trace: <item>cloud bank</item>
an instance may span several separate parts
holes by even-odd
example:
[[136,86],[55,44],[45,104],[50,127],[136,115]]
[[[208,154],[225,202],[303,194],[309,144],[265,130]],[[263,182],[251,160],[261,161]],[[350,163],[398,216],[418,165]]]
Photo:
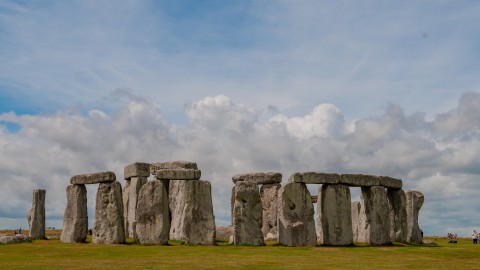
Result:
[[[278,171],[283,173],[284,182],[292,172],[311,170],[317,171],[363,173],[385,175],[404,179],[404,189],[414,189],[424,192],[426,199],[420,215],[420,224],[427,234],[443,234],[454,231],[465,235],[474,227],[479,227],[480,214],[475,210],[480,182],[480,93],[469,92],[462,95],[455,107],[428,120],[423,113],[406,114],[399,105],[390,105],[381,115],[353,120],[346,120],[340,109],[333,104],[318,104],[305,115],[292,117],[277,113],[270,108],[260,108],[238,103],[224,95],[210,96],[185,105],[186,124],[179,125],[167,121],[158,105],[148,99],[118,93],[130,99],[112,112],[94,109],[87,112],[59,111],[53,114],[35,115],[8,113],[0,113],[0,199],[0,228],[26,227],[26,214],[31,205],[32,189],[46,188],[47,226],[61,227],[66,200],[65,189],[72,175],[107,170],[113,170],[123,185],[123,166],[137,161],[152,162],[183,159],[197,162],[202,172],[202,179],[212,181],[214,209],[218,225],[227,225],[230,220],[230,208],[231,176],[237,173],[256,171]],[[93,221],[95,187],[90,187],[88,200],[90,221]],[[18,131],[8,128],[11,124],[19,125]]]

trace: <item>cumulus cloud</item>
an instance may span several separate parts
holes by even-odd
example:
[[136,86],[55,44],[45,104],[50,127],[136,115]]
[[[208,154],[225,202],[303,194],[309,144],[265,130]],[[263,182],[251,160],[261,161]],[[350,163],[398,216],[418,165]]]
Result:
[[[85,113],[64,111],[48,115],[18,115],[14,113],[0,113],[0,174],[2,178],[0,185],[0,228],[16,223],[26,227],[25,215],[30,206],[32,189],[47,188],[47,223],[53,226],[61,227],[66,198],[65,189],[72,175],[113,169],[121,183],[125,165],[138,161],[152,162],[182,159],[196,161],[202,171],[202,178],[212,182],[214,209],[218,224],[228,224],[230,217],[229,203],[233,174],[255,171],[280,171],[287,178],[292,172],[309,170],[331,172],[345,172],[387,175],[403,179],[405,189],[418,189],[426,195],[426,201],[419,220],[427,234],[444,234],[447,228],[455,228],[460,233],[467,233],[480,216],[468,206],[476,202],[475,192],[480,186],[480,155],[478,151],[480,144],[480,105],[480,93],[463,94],[455,108],[427,121],[424,113],[406,114],[402,108],[391,104],[381,116],[346,121],[339,108],[332,104],[319,104],[303,116],[294,117],[278,114],[263,120],[262,115],[271,114],[272,110],[265,110],[234,102],[226,96],[207,97],[186,105],[185,113],[189,123],[182,125],[174,124],[166,120],[158,106],[144,98],[133,98],[114,112],[107,112],[98,107]],[[89,212],[93,221],[95,186],[89,189]],[[6,129],[6,122],[18,124],[21,128],[17,132]]]

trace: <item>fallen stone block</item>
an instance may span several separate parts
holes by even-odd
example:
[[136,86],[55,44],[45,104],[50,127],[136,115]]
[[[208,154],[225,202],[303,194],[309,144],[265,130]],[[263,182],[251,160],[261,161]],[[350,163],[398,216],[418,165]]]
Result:
[[101,183],[114,182],[116,179],[114,172],[108,171],[104,172],[102,172],[89,174],[77,175],[72,177],[70,181],[71,184],[94,184]]
[[124,168],[124,179],[127,180],[131,179],[133,177],[149,177],[150,175],[150,164],[146,163],[143,163],[138,162],[128,165]]
[[281,183],[282,179],[282,175],[281,173],[271,172],[260,172],[256,173],[249,173],[233,175],[232,180],[235,183],[239,181],[250,182],[258,184],[258,185],[263,184],[272,184]]

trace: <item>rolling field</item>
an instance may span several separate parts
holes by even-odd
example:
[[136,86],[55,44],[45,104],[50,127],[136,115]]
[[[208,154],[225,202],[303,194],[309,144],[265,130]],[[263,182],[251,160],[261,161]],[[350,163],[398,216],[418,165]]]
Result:
[[241,246],[233,246],[219,240],[218,246],[190,246],[177,242],[172,241],[169,246],[147,246],[130,243],[123,245],[97,245],[89,243],[81,244],[64,244],[57,240],[38,240],[31,243],[0,245],[0,269],[7,269],[23,268],[28,269],[90,269],[94,268],[111,269],[151,269],[155,268],[170,269],[349,269],[480,269],[480,245],[473,245],[469,239],[459,239],[457,244],[450,244],[447,239],[439,238],[425,238],[434,243],[427,245],[408,245],[398,244],[386,246],[318,247],[286,247],[275,245],[271,243],[264,247]]

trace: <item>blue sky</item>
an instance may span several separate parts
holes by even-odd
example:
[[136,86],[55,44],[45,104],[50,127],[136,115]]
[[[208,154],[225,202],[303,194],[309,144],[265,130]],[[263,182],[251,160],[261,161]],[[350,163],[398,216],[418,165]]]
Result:
[[61,226],[65,198],[64,190],[71,175],[107,169],[114,170],[119,177],[124,166],[135,161],[162,161],[176,159],[191,159],[198,162],[214,189],[217,224],[225,223],[229,212],[224,206],[228,201],[231,175],[242,172],[271,170],[283,172],[285,180],[294,171],[309,170],[368,173],[390,175],[404,179],[406,187],[420,190],[427,195],[422,220],[427,233],[438,234],[455,231],[466,234],[474,227],[480,227],[480,215],[467,209],[474,202],[470,188],[477,186],[480,155],[471,150],[479,145],[478,101],[479,97],[480,60],[480,4],[474,1],[304,1],[0,1],[0,162],[0,202],[0,228],[25,225],[23,217],[29,206],[32,188],[44,187],[52,200],[47,212],[53,225]]

